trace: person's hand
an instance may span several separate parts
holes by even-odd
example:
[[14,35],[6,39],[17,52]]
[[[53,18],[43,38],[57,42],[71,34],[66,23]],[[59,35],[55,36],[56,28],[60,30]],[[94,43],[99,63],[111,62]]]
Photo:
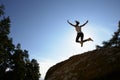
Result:
[[66,21],[69,23],[69,20]]
[[88,23],[88,20],[85,22]]

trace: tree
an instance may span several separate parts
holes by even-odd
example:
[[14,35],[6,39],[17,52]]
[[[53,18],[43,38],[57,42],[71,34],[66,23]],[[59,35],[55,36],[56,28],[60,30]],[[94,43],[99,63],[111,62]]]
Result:
[[103,46],[101,46],[97,45],[96,47],[97,49],[101,48],[105,48],[110,47],[108,48],[113,47],[120,47],[120,21],[119,21],[118,25],[118,29],[115,33],[114,31],[114,34],[111,39],[107,41],[103,41],[102,45],[103,43]]
[[9,37],[10,29],[10,19],[9,17],[5,17],[4,14],[4,6],[2,5],[0,5],[0,80],[39,80],[40,74],[39,69],[39,65],[37,61],[38,60],[33,59],[31,60],[29,59],[29,55],[27,50],[23,50],[21,49],[21,45],[20,43],[15,46],[12,41],[12,38]]
[[4,15],[4,5],[0,5],[0,16]]
[[40,75],[39,70],[39,66],[38,62],[34,59],[32,59],[31,62],[30,62],[26,64],[27,70],[27,74],[25,78],[25,80],[38,80],[38,79]]
[[10,65],[10,59],[12,52],[14,48],[14,45],[12,43],[12,38],[9,38],[8,35],[10,33],[9,29],[10,31],[9,27],[10,29],[10,21],[9,17],[6,17],[6,19],[3,15],[4,11],[2,10],[4,10],[4,6],[2,4],[0,7],[0,17],[4,17],[1,19],[0,20],[0,80],[2,80],[4,76],[6,70]]

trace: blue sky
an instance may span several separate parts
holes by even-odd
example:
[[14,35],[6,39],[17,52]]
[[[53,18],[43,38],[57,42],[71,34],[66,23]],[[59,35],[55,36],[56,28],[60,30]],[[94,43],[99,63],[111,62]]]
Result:
[[[0,3],[4,4],[6,9],[5,8],[6,16],[10,16],[11,22],[11,32],[10,36],[12,37],[15,44],[20,43],[21,43],[22,49],[27,49],[29,52],[30,58],[34,58],[38,60],[40,64],[41,69],[42,77],[44,77],[45,73],[50,66],[55,64],[68,58],[73,55],[79,54],[91,50],[95,49],[95,45],[99,45],[103,42],[101,41],[107,40],[112,36],[113,32],[117,30],[117,26],[120,16],[120,9],[119,11],[120,5],[119,6],[120,0],[0,0]],[[76,32],[73,27],[71,27],[66,21],[68,20],[73,23],[75,23],[74,20],[79,20],[82,25],[86,20],[89,20],[88,24],[84,27],[83,26],[83,30],[85,37],[85,38],[92,37],[94,40],[94,42],[86,42],[82,48],[79,43],[75,43]]]

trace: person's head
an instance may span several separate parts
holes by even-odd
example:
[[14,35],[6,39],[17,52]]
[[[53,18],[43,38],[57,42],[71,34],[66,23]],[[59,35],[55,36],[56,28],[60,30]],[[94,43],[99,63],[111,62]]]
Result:
[[75,20],[77,26],[78,24],[79,26],[80,22],[76,20],[76,22]]

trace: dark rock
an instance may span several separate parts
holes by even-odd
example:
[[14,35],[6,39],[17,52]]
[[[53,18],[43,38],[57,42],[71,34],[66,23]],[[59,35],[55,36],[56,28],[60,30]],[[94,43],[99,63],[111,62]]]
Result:
[[73,56],[69,58],[69,59],[59,63],[51,67],[46,74],[45,79],[46,80],[120,80],[120,48],[116,47],[117,48],[104,48],[100,49],[87,52],[82,54],[76,55]]

